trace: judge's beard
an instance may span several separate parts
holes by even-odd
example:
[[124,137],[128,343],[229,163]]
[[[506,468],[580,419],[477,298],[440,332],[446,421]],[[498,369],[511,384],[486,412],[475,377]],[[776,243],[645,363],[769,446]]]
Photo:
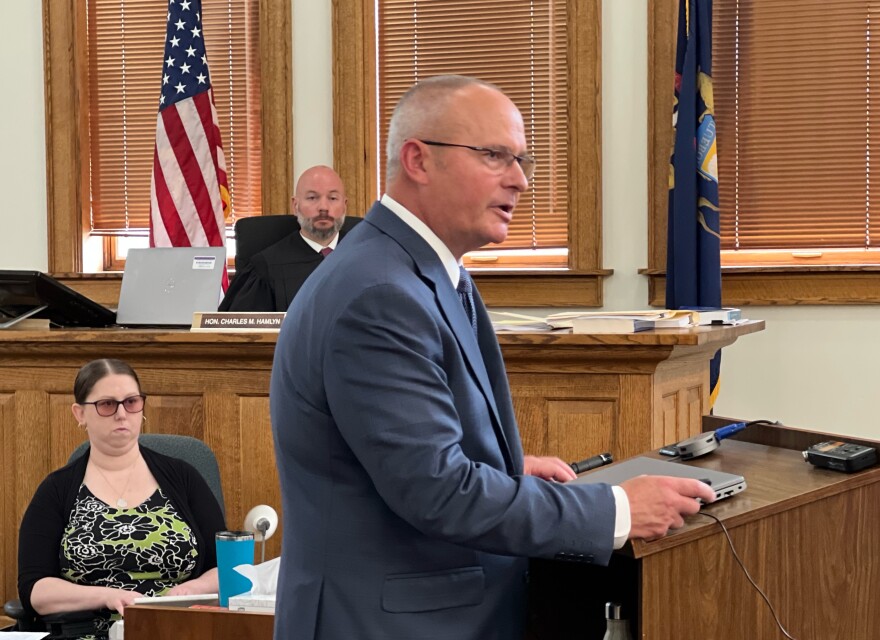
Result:
[[[345,219],[344,215],[334,221],[329,215],[322,215],[312,218],[308,218],[302,214],[298,209],[296,215],[300,227],[305,234],[317,242],[325,242],[330,240],[337,235],[343,225]],[[329,220],[333,222],[333,226],[326,228],[316,228],[314,223],[320,220]]]

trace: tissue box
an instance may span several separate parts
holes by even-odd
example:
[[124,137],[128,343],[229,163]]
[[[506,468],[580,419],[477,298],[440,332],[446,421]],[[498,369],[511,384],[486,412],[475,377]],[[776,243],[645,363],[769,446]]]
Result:
[[276,598],[275,594],[267,595],[255,595],[248,593],[230,597],[228,603],[228,607],[230,611],[239,611],[262,612],[274,614],[275,610]]

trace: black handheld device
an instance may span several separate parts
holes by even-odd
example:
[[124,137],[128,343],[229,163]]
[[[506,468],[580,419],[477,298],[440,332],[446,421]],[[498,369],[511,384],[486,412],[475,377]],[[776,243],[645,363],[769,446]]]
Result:
[[569,465],[576,474],[579,474],[592,469],[609,464],[613,462],[613,457],[611,453],[603,453],[581,461],[573,462]]
[[837,441],[826,441],[814,445],[803,451],[804,459],[815,466],[850,473],[864,469],[877,463],[877,448]]

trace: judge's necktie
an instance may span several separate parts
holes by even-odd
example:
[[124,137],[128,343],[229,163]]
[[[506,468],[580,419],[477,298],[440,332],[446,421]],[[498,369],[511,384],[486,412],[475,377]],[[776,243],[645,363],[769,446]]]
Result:
[[329,247],[323,247],[320,251],[321,255],[325,257],[332,253],[333,249]]
[[477,334],[477,320],[476,311],[473,294],[473,283],[469,274],[463,266],[460,266],[460,279],[457,288],[458,293],[466,314],[470,322],[475,335]]

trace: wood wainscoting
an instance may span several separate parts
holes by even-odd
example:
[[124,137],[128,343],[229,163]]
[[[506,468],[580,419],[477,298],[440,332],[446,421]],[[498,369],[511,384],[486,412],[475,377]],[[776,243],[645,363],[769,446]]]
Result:
[[[283,519],[269,415],[269,381],[277,334],[106,329],[98,330],[0,331],[0,479],[0,511],[6,514],[0,535],[0,599],[16,597],[18,524],[38,484],[51,471],[63,465],[74,448],[86,438],[71,414],[72,387],[76,372],[86,361],[101,357],[119,357],[134,366],[147,399],[145,432],[184,434],[204,440],[217,454],[223,486],[228,527],[241,528],[246,511],[259,503],[276,507]],[[538,455],[557,455],[570,462],[608,450],[621,459],[701,432],[700,417],[708,410],[708,360],[717,349],[732,343],[739,336],[764,329],[761,321],[738,326],[656,331],[620,336],[540,334],[499,334],[525,451]],[[280,554],[280,532],[267,542],[267,558]]]

